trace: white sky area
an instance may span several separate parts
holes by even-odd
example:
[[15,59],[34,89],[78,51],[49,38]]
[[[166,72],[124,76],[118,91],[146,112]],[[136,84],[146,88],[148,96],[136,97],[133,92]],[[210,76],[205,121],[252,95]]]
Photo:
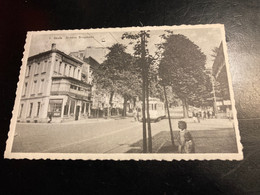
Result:
[[[30,49],[29,56],[32,56],[42,52],[47,51],[51,49],[51,44],[56,42],[56,48],[65,53],[68,54],[75,51],[84,50],[88,47],[111,47],[114,43],[119,43],[123,44],[127,46],[127,52],[133,53],[133,45],[129,45],[130,40],[126,39],[122,40],[121,37],[124,32],[114,31],[116,32],[110,31],[112,32],[108,32],[72,33],[68,33],[64,32],[59,34],[34,34],[32,37]],[[193,29],[180,29],[172,30],[174,34],[180,34],[184,35],[188,38],[200,48],[203,53],[207,56],[206,65],[207,68],[211,68],[213,64],[213,58],[210,56],[213,54],[212,49],[219,46],[222,40],[221,32],[219,28],[197,28]],[[160,35],[165,34],[164,30],[150,30],[150,36],[147,47],[151,55],[153,55],[157,49],[155,45],[161,43],[162,39],[161,40]],[[100,56],[100,52],[97,56],[91,56],[100,62],[105,56]],[[137,31],[133,31],[132,34],[137,33]]]

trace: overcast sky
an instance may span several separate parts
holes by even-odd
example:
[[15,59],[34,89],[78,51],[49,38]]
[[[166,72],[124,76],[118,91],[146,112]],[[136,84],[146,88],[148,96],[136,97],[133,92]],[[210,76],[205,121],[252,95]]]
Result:
[[[29,56],[35,55],[42,52],[50,50],[52,43],[56,43],[56,47],[60,50],[67,54],[76,51],[83,50],[87,47],[109,47],[118,42],[123,44],[128,47],[127,51],[132,54],[133,50],[133,45],[129,45],[130,40],[122,40],[121,37],[124,32],[117,31],[113,31],[109,32],[71,33],[68,34],[64,32],[61,34],[34,34],[32,37],[31,45],[29,53]],[[213,47],[219,47],[222,40],[221,32],[219,28],[197,28],[195,29],[180,29],[172,30],[174,34],[182,34],[189,38],[193,42],[200,48],[203,53],[207,56],[206,67],[211,67],[213,63],[213,59],[211,56]],[[150,37],[148,40],[148,48],[152,56],[156,50],[155,44],[161,43],[160,35],[164,34],[164,30],[150,30]],[[97,56],[97,60],[100,61],[103,56]]]

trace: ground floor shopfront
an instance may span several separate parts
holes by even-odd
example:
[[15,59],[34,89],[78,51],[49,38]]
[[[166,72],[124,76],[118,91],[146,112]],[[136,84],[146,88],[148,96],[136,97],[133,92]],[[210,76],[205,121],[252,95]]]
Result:
[[62,122],[67,121],[87,119],[90,115],[91,109],[91,101],[82,99],[73,98],[67,95],[56,95],[58,96],[53,96],[37,98],[23,99],[21,101],[20,108],[18,116],[18,122],[47,122],[51,119],[52,122]]

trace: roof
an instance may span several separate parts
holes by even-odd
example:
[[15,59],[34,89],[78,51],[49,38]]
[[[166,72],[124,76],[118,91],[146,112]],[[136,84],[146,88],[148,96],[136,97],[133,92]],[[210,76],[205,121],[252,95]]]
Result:
[[39,58],[46,55],[50,54],[54,52],[59,54],[77,63],[82,64],[83,64],[83,62],[77,59],[76,58],[66,54],[63,52],[57,49],[53,49],[55,50],[49,50],[45,52],[40,53],[29,57],[28,60],[29,61]]

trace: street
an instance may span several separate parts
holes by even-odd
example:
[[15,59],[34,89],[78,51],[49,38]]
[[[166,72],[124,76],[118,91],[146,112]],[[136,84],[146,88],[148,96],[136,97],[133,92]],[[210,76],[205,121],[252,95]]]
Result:
[[[63,123],[53,123],[49,124],[43,123],[17,123],[16,132],[12,149],[12,152],[59,153],[111,153],[142,152],[142,123],[134,121],[132,117],[126,117],[128,118],[108,119],[90,119],[83,121],[75,121]],[[186,119],[188,129],[192,134],[197,147],[196,152],[236,152],[236,144],[235,135],[232,122],[226,119],[212,119],[202,120],[201,123],[195,123],[190,119]],[[170,138],[168,119],[164,119],[156,123],[152,123],[153,148],[153,152],[161,152],[163,146],[169,142]],[[178,130],[177,124],[180,119],[171,119],[175,138]],[[176,110],[172,114],[178,117],[178,111]],[[212,146],[213,147],[207,146],[207,143]]]

